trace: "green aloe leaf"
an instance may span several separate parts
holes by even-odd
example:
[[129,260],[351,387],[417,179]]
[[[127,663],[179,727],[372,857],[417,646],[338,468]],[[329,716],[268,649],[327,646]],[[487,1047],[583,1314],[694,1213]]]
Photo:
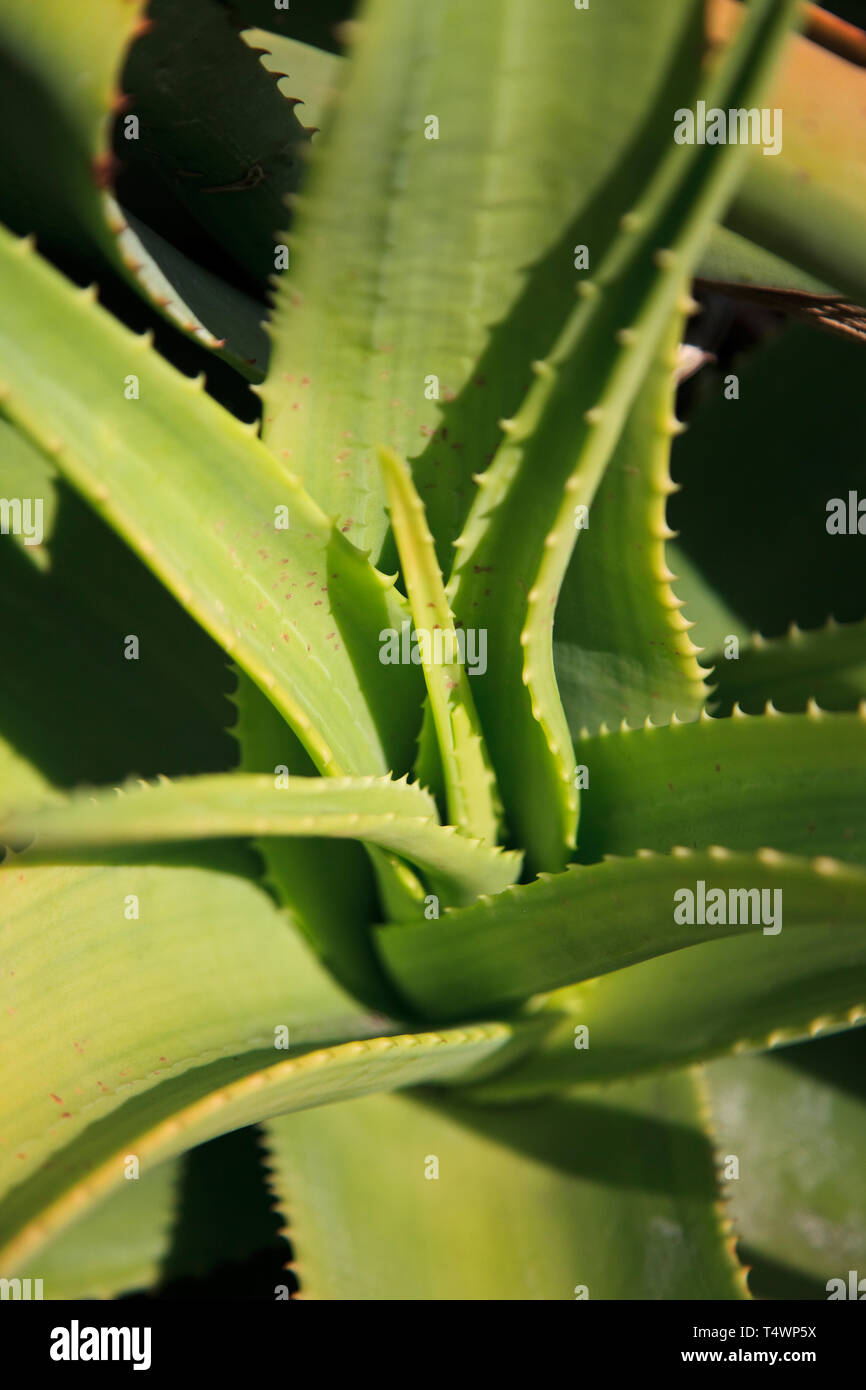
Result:
[[19,1277],[42,1278],[45,1299],[106,1299],[157,1284],[175,1219],[183,1160],[177,1159],[160,1166],[137,1180],[125,1181],[110,1197],[37,1253],[34,1259],[21,1265]]
[[334,96],[341,78],[341,62],[337,55],[293,38],[269,32],[263,28],[250,28],[243,31],[242,38],[258,56],[262,65],[278,78],[278,86],[284,96],[292,100],[302,97],[300,114],[306,131],[317,131]]
[[695,951],[678,951],[675,956],[651,960],[549,995],[537,1015],[558,1014],[560,1018],[531,1057],[516,1064],[503,1078],[488,1079],[470,1093],[476,1098],[496,1104],[543,1095],[575,1083],[591,1083],[679,1067],[725,1055],[757,1053],[825,1032],[843,1031],[866,1021],[866,949],[861,914],[852,927],[829,909],[825,931],[803,928],[783,929],[770,950],[762,934],[708,942]]
[[[854,1178],[830,1182],[825,1165],[858,1167],[866,965],[862,536],[827,525],[834,498],[863,496],[860,351],[866,315],[851,299],[866,263],[854,233],[866,206],[851,117],[862,104],[862,76],[820,105],[828,79],[790,33],[802,0],[752,0],[720,62],[712,50],[725,0],[592,6],[365,0],[359,23],[332,30],[350,0],[264,15],[258,0],[188,0],[97,0],[80,22],[47,0],[30,28],[23,0],[0,0],[0,117],[22,133],[0,157],[0,219],[41,239],[0,230],[0,527],[0,623],[11,668],[0,688],[0,1276],[46,1279],[48,1297],[179,1296],[183,1282],[228,1261],[289,1253],[303,1298],[741,1299],[750,1293],[737,1259],[753,1263],[755,1297],[821,1289],[863,1239]],[[678,106],[772,104],[776,59],[790,55],[785,156],[671,139]],[[686,439],[672,408],[691,278],[727,265],[743,316],[709,292],[703,372],[686,387]],[[260,437],[244,380],[262,374],[264,279],[282,267]],[[196,343],[127,331],[146,315],[114,273],[119,269]],[[466,641],[466,659],[411,661],[411,628]],[[742,1186],[722,1213],[712,1147],[723,1161],[742,1151]],[[208,345],[238,370],[187,379],[174,368]],[[23,497],[45,504],[45,535],[33,546],[14,517]],[[778,1050],[745,1090],[725,1060]],[[771,327],[767,309],[835,328],[835,338]],[[316,120],[321,125],[298,207],[285,208]],[[778,1199],[759,1201],[759,1149],[779,1168]],[[108,263],[104,303],[75,283]],[[835,1123],[835,1147],[821,1155],[818,1115]],[[241,32],[257,16],[281,35]]]
[[629,854],[643,848],[662,851],[674,843],[696,848],[719,843],[735,850],[747,850],[769,837],[776,849],[800,855],[834,855],[847,862],[866,864],[866,704],[861,715],[775,715],[770,711],[762,718],[704,719],[698,723],[606,733],[580,743],[580,758],[588,770],[589,786],[583,797],[579,858],[589,863],[605,854]]
[[634,403],[591,509],[588,527],[577,544],[565,574],[556,610],[553,653],[557,684],[573,738],[581,728],[652,718],[660,722],[675,712],[685,718],[696,716],[706,697],[703,674],[695,658],[694,645],[686,634],[690,622],[679,611],[684,601],[670,585],[676,577],[666,560],[666,540],[671,534],[665,519],[667,497],[673,489],[668,469],[674,414],[674,375],[671,364],[679,341],[680,318]]
[[749,644],[736,661],[725,660],[722,654],[717,654],[710,680],[714,686],[713,711],[727,715],[736,703],[749,713],[756,713],[771,699],[776,708],[783,711],[804,710],[812,700],[823,710],[852,710],[866,698],[866,622],[839,624],[831,619],[823,628],[804,632],[793,624],[784,637],[766,640],[758,634],[753,634]]
[[[725,208],[738,174],[742,149],[729,144],[718,159],[707,145],[673,145],[633,209],[623,209],[620,231],[596,274],[580,283],[581,299],[546,357],[536,364],[536,380],[513,419],[502,422],[505,438],[485,474],[461,537],[449,597],[457,620],[466,627],[484,622],[495,659],[475,695],[512,831],[525,848],[531,868],[560,869],[574,840],[577,812],[570,734],[557,692],[551,641],[555,605],[574,545],[643,379],[665,343],[688,275],[714,221]],[[762,85],[792,18],[793,6],[758,4],[705,95],[709,105],[748,105]],[[548,483],[542,492],[536,482],[542,472]]]
[[[862,1208],[862,1176],[866,1154],[866,1093],[863,1088],[866,1031],[858,1031],[783,1049],[769,1056],[720,1061],[707,1066],[704,1073],[711,1131],[727,1199],[726,1208],[743,1252],[754,1267],[750,1282],[758,1296],[784,1296],[763,1292],[764,1264],[768,1262],[805,1283],[811,1297],[828,1298],[827,1281],[840,1278],[848,1294],[850,1269],[862,1271],[862,1253],[866,1245],[866,1229]],[[768,1190],[767,1173],[774,1179]]]
[[377,1096],[273,1120],[265,1128],[275,1190],[283,1200],[300,1299],[644,1299],[743,1298],[748,1295],[717,1205],[710,1152],[701,1127],[698,1098],[685,1075],[598,1089],[590,1095],[566,1094],[541,1104],[491,1110],[427,1094]]
[[[467,834],[494,844],[498,839],[501,806],[473,700],[464,639],[464,658],[460,658],[458,639],[423,507],[405,463],[391,450],[380,450],[380,458],[385,474],[390,513],[414,621],[413,637],[416,641],[427,688],[432,722],[441,759],[448,820]],[[427,759],[422,747],[421,764]],[[482,664],[486,669],[486,647]],[[438,653],[435,642],[442,644]]]
[[270,1209],[271,1201],[266,1185],[260,1141],[256,1128],[246,1128],[213,1140],[120,1185],[21,1267],[19,1277],[42,1278],[45,1299],[117,1298],[141,1290],[168,1292],[183,1297],[185,1290],[177,1283],[218,1271],[227,1276],[270,1250],[279,1250],[279,1218]]
[[[399,1007],[372,946],[370,924],[376,920],[377,900],[373,870],[361,842],[316,836],[290,837],[261,836],[254,841],[265,868],[264,881],[280,903],[288,908],[309,942],[330,971],[354,996],[387,1013]],[[284,768],[289,776],[311,776],[314,766],[296,736],[277,711],[243,672],[237,671],[238,685],[232,697],[238,716],[232,730],[239,747],[239,765],[242,772],[277,775]],[[401,860],[392,874],[412,872]],[[383,881],[389,882],[388,870],[379,866]]]
[[470,902],[480,893],[498,893],[518,876],[521,856],[486,846],[460,835],[453,826],[440,826],[434,801],[420,786],[383,779],[329,779],[232,773],[128,788],[94,794],[80,793],[65,804],[10,811],[0,823],[0,839],[18,845],[36,834],[36,853],[40,858],[70,851],[241,836],[329,836],[366,840],[405,857],[430,874],[450,905]]
[[[377,939],[386,966],[404,995],[423,1015],[458,1016],[525,1000],[528,995],[614,972],[636,963],[746,932],[757,932],[771,959],[784,929],[811,926],[822,941],[841,939],[849,950],[866,953],[863,913],[866,906],[866,872],[830,859],[804,860],[766,849],[755,854],[735,853],[719,847],[692,852],[683,847],[667,856],[646,851],[631,859],[608,858],[603,864],[571,866],[564,874],[543,877],[470,907],[450,912],[437,922],[381,928]],[[771,895],[762,901],[776,913],[776,923],[689,924],[685,917],[685,900],[674,895],[688,888],[697,904],[700,883],[724,894],[727,908],[730,890],[760,890]]]
[[[378,772],[409,767],[415,731],[410,722],[418,673],[404,666],[392,668],[385,683],[378,657],[380,628],[400,626],[406,607],[393,588],[327,520],[294,479],[244,426],[203,392],[201,382],[184,379],[150,348],[148,338],[137,338],[34,255],[28,245],[0,234],[0,286],[10,310],[0,331],[0,392],[7,415],[50,452],[58,468],[140,555],[199,622],[246,670],[295,728],[317,765],[333,771]],[[254,601],[256,618],[240,617]],[[173,525],[162,525],[169,510]]]
[[[164,855],[151,864],[134,856],[90,867],[32,867],[10,854],[2,867],[2,965],[6,1046],[3,1087],[9,1103],[0,1148],[0,1187],[3,1191],[39,1172],[49,1158],[154,1086],[222,1057],[242,1058],[274,1044],[277,1026],[290,1027],[292,1047],[307,1046],[365,1031],[363,1011],[331,980],[269,898],[245,876],[256,869],[242,849],[224,844],[218,853],[201,847]],[[97,965],[105,988],[98,1011],[92,1008],[87,982]],[[32,1059],[25,1075],[14,1060],[24,1054]],[[49,1010],[53,1025],[46,1035],[44,1011]]]
[[739,286],[747,288],[775,289],[790,296],[792,300],[799,294],[823,300],[838,294],[833,285],[807,272],[724,226],[714,229],[698,265],[696,278],[700,281],[733,294]]
[[[672,574],[671,584],[674,592],[683,605],[681,611],[684,618],[694,626],[690,634],[698,649],[697,658],[703,668],[713,664],[713,653],[722,648],[732,633],[743,646],[750,640],[749,626],[732,611],[675,539],[668,539],[665,545],[665,557]],[[704,677],[711,686],[710,676]],[[579,733],[572,724],[573,733]]]
[[[549,350],[551,325],[560,325],[570,312],[575,242],[586,244],[597,259],[657,158],[670,142],[672,93],[690,94],[701,41],[700,4],[674,0],[650,13],[642,0],[621,0],[617,14],[601,6],[589,17],[567,5],[503,6],[496,0],[426,4],[421,0],[377,0],[366,7],[348,73],[341,74],[340,93],[313,148],[311,166],[290,235],[291,267],[281,281],[274,321],[274,351],[264,391],[264,439],[301,474],[310,492],[353,538],[379,556],[386,534],[385,495],[375,451],[382,442],[411,462],[444,570],[472,496],[472,479],[500,442],[495,420],[515,410],[531,380],[530,361]],[[607,76],[614,66],[626,79],[614,87]],[[582,101],[571,100],[572,83],[580,82]]]
[[21,1181],[0,1199],[0,1269],[10,1273],[91,1206],[119,1189],[131,1154],[145,1173],[189,1148],[234,1129],[296,1109],[475,1072],[493,1057],[507,1058],[537,1038],[538,1027],[492,1023],[436,1032],[360,1038],[352,1042],[312,1051],[275,1063],[273,1048],[242,1054],[236,1050],[208,1061],[201,1058],[180,1075],[129,1098],[125,1105],[92,1117],[89,1127],[55,1153],[52,1165],[39,1165],[26,1181],[20,1163],[16,1171]]

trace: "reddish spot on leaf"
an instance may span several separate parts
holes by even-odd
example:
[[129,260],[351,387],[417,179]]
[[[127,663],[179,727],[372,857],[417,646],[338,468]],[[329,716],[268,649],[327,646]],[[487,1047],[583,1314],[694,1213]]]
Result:
[[91,162],[91,178],[98,189],[105,190],[112,187],[119,168],[119,162],[112,153],[106,152],[94,158]]

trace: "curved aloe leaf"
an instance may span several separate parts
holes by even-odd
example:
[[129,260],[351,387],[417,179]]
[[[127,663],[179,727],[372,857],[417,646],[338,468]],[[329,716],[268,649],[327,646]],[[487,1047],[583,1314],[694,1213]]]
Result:
[[680,951],[673,957],[651,960],[549,995],[537,1015],[559,1014],[558,1021],[534,1052],[504,1075],[470,1089],[474,1098],[497,1104],[546,1094],[571,1084],[596,1082],[675,1068],[728,1054],[752,1053],[866,1023],[866,939],[861,908],[856,927],[834,918],[827,929],[785,928],[771,944],[760,934],[706,942],[698,951]]
[[643,848],[663,851],[674,842],[696,848],[716,843],[745,852],[769,836],[776,849],[800,855],[834,855],[847,862],[866,864],[866,702],[858,715],[782,716],[771,709],[762,718],[705,719],[698,723],[603,734],[580,744],[580,758],[588,769],[589,789],[584,793],[579,852],[585,863],[607,854],[629,854]]
[[35,1260],[20,1267],[20,1277],[41,1278],[44,1298],[53,1300],[72,1299],[112,1298],[137,1289],[149,1288],[158,1282],[162,1264],[170,1244],[171,1229],[175,1220],[184,1160],[177,1159],[161,1165],[137,1180],[125,1181],[110,1197],[37,1253]]
[[451,903],[462,904],[485,892],[497,893],[515,880],[520,868],[521,856],[483,845],[459,834],[453,826],[440,826],[434,801],[418,786],[386,779],[330,779],[293,777],[283,786],[274,776],[236,773],[165,782],[159,786],[131,786],[95,796],[80,793],[64,805],[8,812],[0,822],[0,838],[17,845],[36,834],[36,854],[41,858],[69,851],[237,836],[327,836],[365,840],[403,856],[430,874]]
[[[608,859],[600,865],[572,866],[564,873],[510,888],[496,898],[446,914],[439,922],[381,928],[377,939],[385,964],[402,993],[424,1015],[457,1016],[520,1001],[532,994],[615,971],[642,961],[745,932],[757,932],[771,960],[783,928],[810,926],[820,937],[839,936],[866,954],[866,872],[830,859],[803,860],[766,849],[755,854],[733,853],[719,847],[693,853],[683,847],[666,856],[645,852],[632,859]],[[745,902],[728,898],[729,891],[760,890],[770,895],[762,901],[763,922],[718,924],[685,921],[685,899],[673,896],[684,889],[691,890],[696,914],[701,881],[708,891],[721,890],[733,916],[747,916]],[[765,921],[771,910],[777,913],[778,927]],[[782,892],[783,914],[776,895]]]
[[[621,0],[616,14],[601,6],[590,18],[565,5],[503,7],[498,0],[448,0],[431,7],[422,0],[378,0],[366,6],[349,73],[341,75],[340,96],[312,150],[312,163],[290,238],[292,265],[281,282],[274,322],[274,351],[264,391],[264,439],[302,474],[309,491],[357,542],[379,556],[386,534],[385,497],[374,448],[381,441],[411,462],[444,570],[472,494],[471,478],[498,445],[497,419],[514,411],[531,380],[529,362],[549,349],[550,323],[561,324],[569,312],[575,242],[588,244],[597,257],[670,136],[673,93],[691,93],[693,66],[701,44],[700,6],[692,0],[673,0],[651,14],[642,0]],[[614,90],[607,76],[614,64],[627,78]],[[575,104],[568,92],[578,80],[585,99]],[[445,37],[460,32],[458,47]]]
[[[433,538],[427,527],[423,503],[416,492],[407,466],[392,450],[380,449],[379,455],[385,473],[389,510],[413,617],[432,716],[432,722],[441,758],[448,820],[469,835],[496,844],[501,811],[495,781],[479,725],[467,672],[459,654],[458,638],[435,553]],[[443,643],[438,654],[434,643]]]
[[609,1087],[587,1095],[565,1095],[540,1105],[510,1107],[496,1112],[428,1094],[377,1096],[268,1121],[265,1131],[277,1195],[282,1196],[301,1299],[481,1300],[486,1299],[737,1299],[748,1295],[717,1205],[710,1150],[702,1131],[698,1099],[686,1075]]
[[[289,1026],[294,1048],[367,1031],[362,1012],[323,971],[270,899],[244,876],[251,869],[247,855],[226,844],[219,851],[162,854],[158,863],[115,860],[112,866],[33,868],[11,855],[1,869],[2,933],[5,1116],[0,1154],[0,1187],[4,1192],[40,1170],[46,1160],[134,1098],[221,1057],[243,1058],[274,1044],[276,1026]],[[97,965],[105,988],[97,1011],[91,1007],[87,983]],[[25,1075],[16,1064],[22,1054],[31,1058]],[[53,1021],[47,1034],[43,1023],[47,1009]]]
[[178,1077],[155,1086],[99,1119],[95,1115],[88,1128],[54,1155],[54,1163],[38,1167],[31,1177],[8,1191],[0,1202],[0,1270],[10,1273],[94,1203],[110,1195],[123,1183],[128,1154],[137,1157],[144,1173],[189,1148],[228,1131],[291,1110],[470,1073],[496,1055],[507,1058],[537,1038],[538,1028],[493,1023],[437,1032],[366,1038],[273,1063],[273,1048],[227,1056],[194,1065]]
[[[59,469],[128,542],[205,629],[239,662],[292,724],[319,768],[367,773],[410,766],[417,673],[405,666],[393,667],[384,683],[378,656],[381,627],[400,627],[406,606],[391,586],[330,523],[292,477],[242,424],[204,393],[201,380],[185,379],[139,339],[32,253],[29,244],[0,233],[0,287],[9,310],[0,329],[0,392],[7,415],[50,452]],[[256,618],[241,617],[254,602]],[[172,514],[172,527],[162,525],[167,511]]]
[[803,710],[812,701],[825,710],[851,710],[866,699],[866,621],[840,625],[831,619],[823,628],[804,632],[793,623],[785,637],[768,640],[755,633],[735,663],[718,655],[710,678],[714,686],[713,711],[728,715],[735,703],[753,714],[771,700],[777,709],[785,711]]

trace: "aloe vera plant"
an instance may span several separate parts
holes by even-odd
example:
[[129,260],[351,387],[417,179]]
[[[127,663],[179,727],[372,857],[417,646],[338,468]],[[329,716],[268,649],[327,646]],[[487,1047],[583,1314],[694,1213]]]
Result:
[[[798,35],[794,0],[573,6],[553,0],[370,0],[347,31],[350,6],[93,1],[83,13],[0,0],[3,100],[33,112],[0,172],[0,417],[5,674],[0,699],[0,940],[4,1073],[0,1147],[0,1275],[42,1283],[45,1298],[117,1297],[278,1250],[269,1296],[335,1299],[738,1299],[796,1289],[813,1298],[866,1263],[866,1206],[856,1180],[866,1149],[866,1098],[857,1077],[866,1015],[866,639],[857,505],[860,343],[866,293],[866,181],[860,168],[807,180],[861,98],[863,72]],[[818,320],[769,337],[696,398],[684,439],[674,400],[697,282]],[[740,142],[677,142],[675,112],[781,109],[792,137],[775,160]],[[738,558],[735,531],[765,470],[764,537]],[[854,506],[854,532],[832,536],[815,485]],[[824,446],[820,480],[797,442],[812,431]],[[810,126],[807,72],[828,100]]]

